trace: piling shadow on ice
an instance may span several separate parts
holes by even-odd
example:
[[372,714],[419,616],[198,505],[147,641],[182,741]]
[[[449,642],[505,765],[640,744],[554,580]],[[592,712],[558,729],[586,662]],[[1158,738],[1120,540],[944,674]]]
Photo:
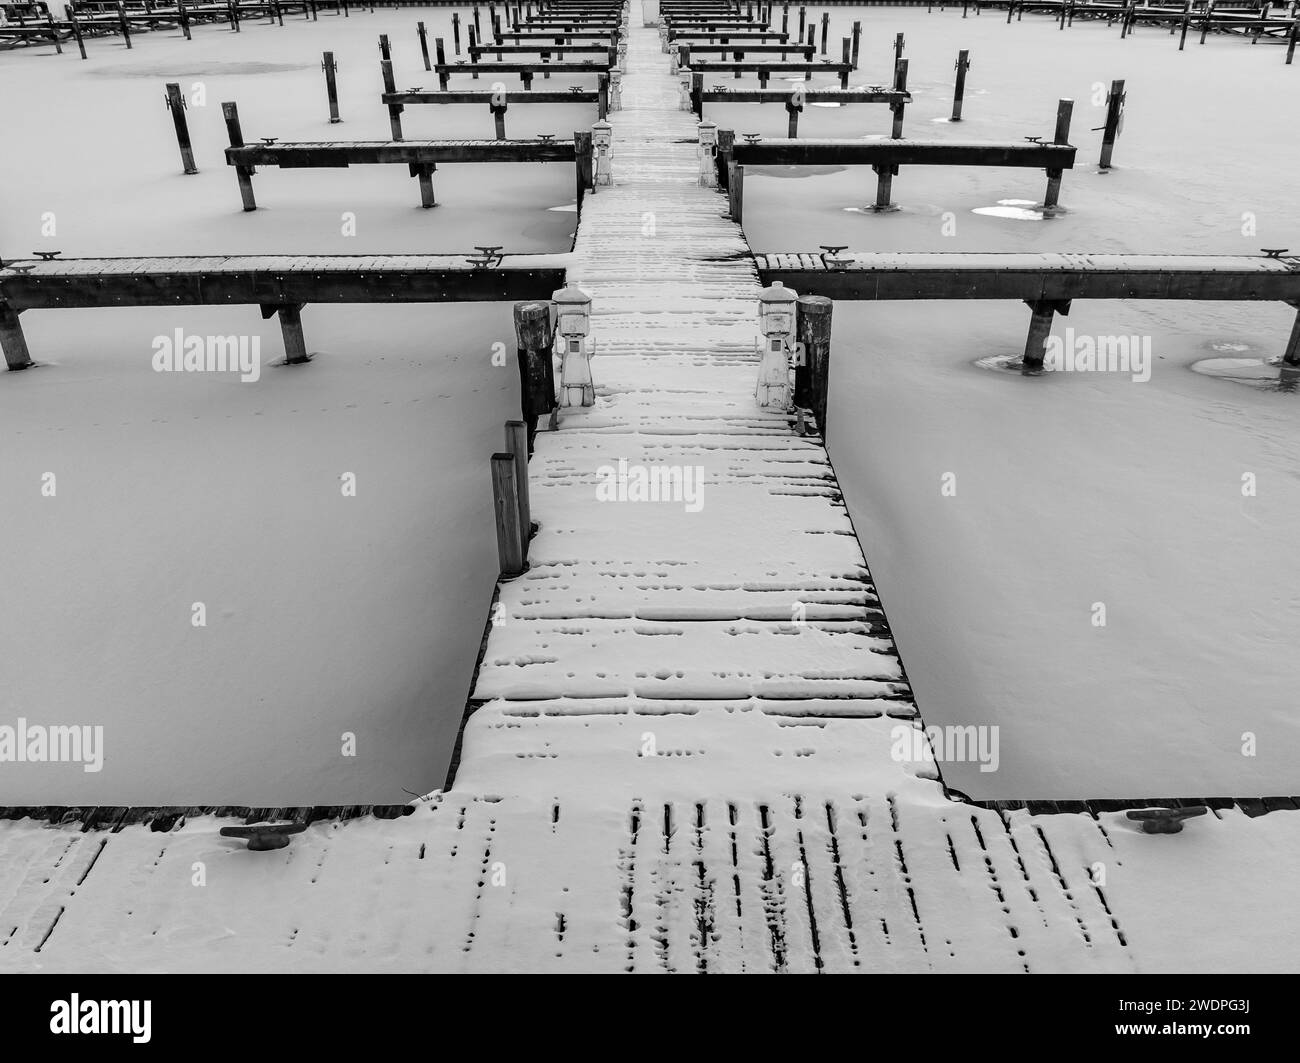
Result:
[[172,60],[167,64],[158,64],[117,67],[105,67],[88,71],[91,75],[118,78],[182,78],[192,76],[226,76],[272,74],[311,69],[313,64],[300,63],[242,62],[228,62],[216,60],[206,60],[177,66]]

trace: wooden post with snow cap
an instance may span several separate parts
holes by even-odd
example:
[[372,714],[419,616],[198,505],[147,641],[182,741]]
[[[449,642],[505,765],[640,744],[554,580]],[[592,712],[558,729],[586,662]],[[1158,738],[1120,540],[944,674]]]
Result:
[[825,296],[806,295],[798,297],[796,307],[796,348],[794,402],[796,407],[812,410],[819,431],[825,440],[827,409],[830,348],[833,301]]
[[969,59],[969,51],[962,49],[959,53],[955,66],[956,72],[953,106],[951,118],[952,123],[962,121],[962,109],[963,105],[966,74],[971,65]]
[[521,543],[524,557],[527,558],[529,543],[533,533],[529,488],[528,461],[531,452],[530,433],[527,425],[522,420],[507,420],[505,424],[505,452],[514,455]]
[[186,101],[180,90],[179,83],[166,83],[166,104],[172,114],[176,134],[185,174],[190,175],[199,173],[194,158],[186,116]]
[[491,455],[491,470],[500,574],[500,578],[511,578],[522,574],[526,567],[526,555],[520,515],[519,486],[515,454],[501,452]]
[[32,365],[29,350],[19,317],[19,312],[6,303],[0,300],[0,348],[3,352],[8,370],[15,371],[27,368]]
[[[1073,100],[1061,98],[1058,102],[1058,111],[1053,143],[1066,146],[1069,142],[1069,130],[1072,116]],[[1058,207],[1059,194],[1063,173],[1062,168],[1050,169],[1046,170],[1048,181],[1043,207],[1050,212]]]
[[327,51],[323,53],[322,67],[325,77],[330,116],[329,120],[332,125],[341,122],[339,110],[336,75],[337,67],[332,51]]
[[[235,169],[244,212],[257,210],[251,179],[255,172],[254,168],[238,164]],[[243,147],[244,143],[236,102],[223,102],[222,108],[231,147]]]
[[[395,141],[403,141],[403,135],[401,115],[405,107],[399,103],[389,103],[388,107],[391,137]],[[396,93],[395,77],[391,59],[381,59],[381,71],[386,95]]]
[[513,308],[514,326],[517,343],[517,358],[520,377],[520,395],[521,415],[528,428],[528,450],[531,454],[538,418],[550,414],[556,407],[553,358],[552,352],[553,342],[551,309],[549,303],[533,301],[516,303]]
[[1107,110],[1099,165],[1102,170],[1111,168],[1112,154],[1121,123],[1126,100],[1125,83],[1123,79],[1112,80],[1107,100]]
[[785,107],[788,114],[788,125],[787,136],[791,139],[796,139],[798,135],[798,128],[799,116],[803,109],[805,102],[805,91],[801,83],[796,83],[793,87],[785,102]]
[[790,355],[796,336],[796,312],[798,293],[785,287],[778,281],[759,292],[758,303],[759,324],[763,339],[755,395],[759,407],[789,409],[791,399],[790,376]]
[[571,285],[554,293],[553,302],[556,308],[556,330],[562,345],[562,356],[560,390],[560,405],[565,407],[594,406],[594,385],[591,373],[589,356],[585,349],[585,339],[590,332],[591,297]]
[[[902,137],[905,111],[905,101],[900,98],[890,104],[893,121],[892,120],[891,139],[898,139]],[[909,60],[902,58],[896,59],[893,88],[896,92],[905,93],[907,89],[908,70]]]

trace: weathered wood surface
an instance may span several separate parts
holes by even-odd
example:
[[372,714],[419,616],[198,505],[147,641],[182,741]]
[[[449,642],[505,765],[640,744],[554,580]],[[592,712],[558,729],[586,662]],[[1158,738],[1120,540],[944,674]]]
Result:
[[1300,257],[1097,254],[1021,254],[852,252],[829,258],[817,253],[755,255],[759,275],[767,282],[779,281],[803,293],[843,299],[1022,299],[1026,300],[1113,299],[1117,298],[1268,301],[1300,301]]
[[[802,89],[800,94],[805,103],[837,103],[843,105],[858,103],[883,103],[892,105],[912,102],[910,92],[879,88],[846,89],[828,88],[813,89]],[[765,89],[747,88],[737,89],[708,87],[699,92],[702,102],[759,103],[784,103],[792,99],[793,89]]]
[[1073,146],[1047,143],[931,141],[905,138],[873,140],[765,138],[754,143],[738,142],[733,149],[736,163],[755,166],[870,165],[916,165],[1016,167],[1072,169],[1077,149]]
[[499,92],[489,89],[471,90],[419,91],[381,93],[382,104],[422,105],[429,104],[488,104],[501,99],[509,104],[547,103],[551,104],[599,102],[599,90],[582,88],[578,92],[572,89],[514,90]]
[[191,305],[377,302],[381,303],[541,299],[564,284],[564,264],[546,256],[505,256],[489,268],[476,266],[470,256],[375,255],[371,256],[216,256],[165,258],[104,258],[8,262],[0,271],[0,301],[16,310],[117,305]]
[[241,166],[277,166],[281,168],[331,168],[370,164],[486,163],[572,161],[576,158],[574,140],[513,139],[511,140],[427,140],[328,142],[301,142],[272,144],[252,143],[225,149],[227,164]]

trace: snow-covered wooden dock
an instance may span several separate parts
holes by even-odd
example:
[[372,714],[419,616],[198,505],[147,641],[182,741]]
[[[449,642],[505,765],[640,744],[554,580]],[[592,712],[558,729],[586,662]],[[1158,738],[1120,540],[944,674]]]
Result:
[[[655,31],[632,27],[621,111],[613,112],[615,183],[587,199],[567,280],[593,296],[595,405],[565,408],[555,431],[540,433],[530,468],[532,516],[541,523],[526,573],[499,589],[455,783],[398,820],[317,821],[280,852],[253,852],[219,835],[216,817],[94,833],[27,820],[0,823],[0,970],[1101,971],[1278,968],[1293,964],[1300,926],[1260,918],[1268,893],[1300,871],[1300,816],[1215,813],[1174,838],[1146,836],[1119,814],[1040,816],[979,808],[947,799],[930,764],[905,757],[920,726],[905,675],[823,446],[755,399],[758,276],[739,227],[725,217],[725,197],[697,183],[696,122],[679,104]],[[651,502],[607,493],[610,475],[669,466],[691,477],[691,496]],[[1193,931],[1210,914],[1220,931],[1209,938]]]

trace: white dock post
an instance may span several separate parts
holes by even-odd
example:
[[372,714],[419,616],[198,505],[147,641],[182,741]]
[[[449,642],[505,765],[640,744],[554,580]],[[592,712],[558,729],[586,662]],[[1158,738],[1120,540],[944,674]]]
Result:
[[794,340],[798,293],[776,282],[759,293],[759,324],[765,339],[760,361],[756,398],[759,406],[787,409],[791,404],[790,351]]
[[623,72],[619,70],[612,70],[610,73],[609,88],[609,110],[614,111],[621,110],[621,80]]
[[608,121],[598,120],[592,127],[592,144],[594,160],[593,188],[613,186],[612,167],[612,127]]
[[717,160],[718,130],[715,122],[704,120],[699,123],[698,128],[699,142],[697,152],[700,162],[700,167],[698,183],[704,187],[716,188],[718,184],[717,173]]
[[589,355],[585,349],[585,340],[590,331],[591,298],[579,289],[567,287],[554,293],[553,298],[557,315],[556,333],[562,345],[560,405],[566,407],[581,406],[585,407],[594,406],[594,383],[591,373]]

